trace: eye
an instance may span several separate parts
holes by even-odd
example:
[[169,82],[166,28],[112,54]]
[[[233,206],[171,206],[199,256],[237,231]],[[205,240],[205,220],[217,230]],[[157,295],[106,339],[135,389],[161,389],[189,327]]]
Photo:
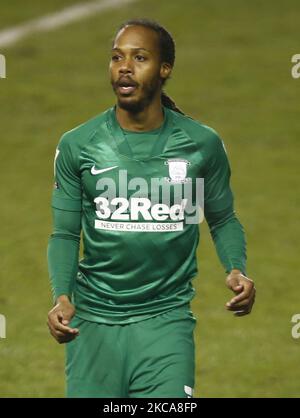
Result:
[[111,58],[112,61],[118,61],[121,57],[118,55],[113,55]]
[[138,61],[142,61],[141,62],[146,60],[146,58],[144,56],[140,55],[136,55],[135,59],[136,58]]

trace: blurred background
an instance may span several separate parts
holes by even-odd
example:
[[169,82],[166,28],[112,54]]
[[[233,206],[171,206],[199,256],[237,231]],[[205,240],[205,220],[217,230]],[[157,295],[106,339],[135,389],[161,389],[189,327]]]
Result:
[[53,159],[57,142],[62,134],[113,105],[115,100],[108,78],[108,65],[111,41],[118,26],[127,18],[144,17],[156,19],[172,33],[177,44],[175,70],[165,90],[186,113],[217,130],[225,142],[232,169],[232,184],[237,214],[246,231],[248,246],[247,274],[256,281],[257,299],[252,315],[237,319],[224,309],[225,304],[231,295],[225,286],[225,273],[216,255],[206,224],[201,224],[202,234],[198,254],[199,274],[193,282],[197,292],[191,306],[199,322],[195,331],[197,364],[195,397],[300,397],[300,340],[291,338],[292,316],[300,312],[299,271],[299,226],[300,79],[293,79],[291,57],[300,52],[299,33],[299,0],[223,0],[162,0],[111,1],[111,6],[90,16],[49,31],[36,30],[12,44],[1,45],[2,31],[74,5],[90,2],[71,0],[2,0],[0,8],[0,53],[6,56],[7,79],[0,79],[1,196],[1,226],[0,313],[7,318],[7,339],[0,339],[0,397],[64,397],[64,347],[57,344],[48,333],[46,318],[52,303],[47,270],[46,250],[52,222],[50,204],[53,179]]

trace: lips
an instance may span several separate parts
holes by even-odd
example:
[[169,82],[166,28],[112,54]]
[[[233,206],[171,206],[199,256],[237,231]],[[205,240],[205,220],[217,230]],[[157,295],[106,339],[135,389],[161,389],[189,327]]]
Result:
[[120,94],[127,95],[131,94],[132,93],[136,90],[137,86],[137,84],[133,81],[129,79],[121,79],[115,84],[117,84],[117,88],[120,93]]
[[132,93],[136,88],[135,86],[119,86],[118,89],[121,94],[123,94],[127,95]]

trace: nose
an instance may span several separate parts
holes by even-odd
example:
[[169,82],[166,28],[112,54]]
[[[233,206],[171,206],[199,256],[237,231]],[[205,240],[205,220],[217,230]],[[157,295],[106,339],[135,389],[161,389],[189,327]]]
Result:
[[132,74],[133,70],[132,71],[132,66],[129,58],[122,60],[122,62],[119,68],[119,73],[123,75],[124,74]]

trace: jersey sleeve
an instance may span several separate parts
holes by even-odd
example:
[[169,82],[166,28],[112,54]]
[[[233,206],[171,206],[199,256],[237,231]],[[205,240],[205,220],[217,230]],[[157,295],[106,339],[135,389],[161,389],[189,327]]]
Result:
[[241,270],[246,275],[246,258],[247,260],[245,235],[243,227],[236,216],[234,209],[234,203],[233,194],[230,187],[230,181],[231,171],[225,148],[223,142],[215,132],[210,139],[206,170],[204,178],[204,212],[219,258],[228,274],[234,268]]
[[54,162],[54,187],[52,195],[51,206],[57,209],[73,211],[81,211],[81,204],[82,194],[80,173],[79,166],[79,154],[78,150],[72,142],[72,137],[67,134],[62,136],[57,147]]
[[223,211],[233,206],[233,195],[230,186],[230,181],[231,171],[224,144],[217,134],[212,131],[212,135],[210,136],[209,141],[206,158],[206,162],[204,178],[204,210],[205,216],[214,213]]
[[81,222],[81,216],[80,212],[61,210],[54,208],[52,209],[53,219],[53,232],[49,239],[47,253],[49,277],[51,282],[54,301],[61,295],[67,295],[71,297],[73,294],[78,266],[80,242]]

